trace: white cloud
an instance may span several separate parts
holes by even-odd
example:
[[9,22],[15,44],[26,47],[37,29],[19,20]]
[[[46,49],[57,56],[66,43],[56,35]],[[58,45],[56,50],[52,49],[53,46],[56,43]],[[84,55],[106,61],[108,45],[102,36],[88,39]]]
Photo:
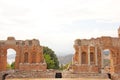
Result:
[[[25,39],[36,38],[40,39],[41,43],[49,46],[57,51],[64,51],[64,46],[68,51],[74,48],[72,48],[72,47],[74,39],[79,38],[86,38],[95,37],[103,35],[116,35],[112,29],[108,30],[103,31],[105,32],[100,31],[98,27],[99,27],[103,28],[107,26],[103,24],[108,21],[111,25],[113,23],[112,27],[116,22],[120,23],[120,15],[119,17],[120,11],[120,4],[119,6],[120,1],[118,0],[33,0],[1,0],[0,3],[0,32],[1,36],[0,36],[2,39],[6,39],[7,36],[14,36],[18,39]],[[78,24],[81,21],[88,21],[94,20],[97,22],[102,24],[102,26],[92,27],[96,29],[93,30],[88,34],[89,31],[88,29],[84,29],[84,27],[88,26],[89,29],[90,29],[91,26],[96,26],[96,25],[83,25],[89,23]],[[117,23],[115,26],[115,28],[117,24],[118,25]],[[79,22],[78,23],[74,23],[77,22]],[[95,23],[90,23],[93,24]],[[56,46],[57,44],[57,48]]]
[[8,49],[7,52],[7,62],[10,64],[15,61],[16,53],[17,52],[13,49]]
[[46,23],[50,25],[56,24],[54,25],[60,24],[64,24],[69,23],[73,21],[81,20],[86,19],[98,19],[114,21],[120,21],[120,16],[119,18],[120,11],[119,7],[120,7],[119,3],[120,1],[118,0],[84,0],[59,0],[61,1],[55,0],[34,0],[36,1],[28,0],[9,0],[3,0],[4,5],[0,6],[3,7],[3,12],[2,14],[8,18],[13,19],[17,21],[18,19],[18,21],[20,20],[27,21],[31,20],[33,24],[38,24],[44,26],[49,26],[44,24]]

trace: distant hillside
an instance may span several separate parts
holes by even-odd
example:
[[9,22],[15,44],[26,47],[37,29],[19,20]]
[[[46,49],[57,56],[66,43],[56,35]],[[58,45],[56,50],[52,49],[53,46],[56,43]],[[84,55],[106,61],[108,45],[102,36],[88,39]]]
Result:
[[[62,56],[58,56],[59,64],[66,64],[71,62],[72,60],[73,54],[67,54],[69,55]],[[16,56],[12,54],[10,55],[9,55],[8,59],[8,63],[10,63],[10,64],[14,61],[15,61],[14,57]]]
[[104,54],[103,57],[105,59],[110,59],[110,52],[108,51],[104,51],[103,54]]
[[59,64],[66,64],[71,62],[72,60],[73,54],[67,54],[69,55],[62,56],[58,56]]

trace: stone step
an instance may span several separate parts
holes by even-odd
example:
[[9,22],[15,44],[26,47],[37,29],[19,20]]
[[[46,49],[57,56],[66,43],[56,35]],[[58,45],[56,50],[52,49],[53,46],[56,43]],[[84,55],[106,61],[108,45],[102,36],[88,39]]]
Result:
[[68,74],[64,73],[63,76],[63,77],[68,78],[85,78],[83,77],[88,78],[105,78],[103,79],[108,78],[108,75],[106,74]]
[[[27,72],[23,71],[19,71],[8,75],[7,78],[55,78],[55,76],[56,72],[47,72],[35,71],[31,71]],[[78,74],[72,73],[61,72],[62,74],[62,78],[93,78],[106,79],[108,78],[108,75],[106,74],[102,74],[88,73],[82,73]]]
[[8,80],[111,80],[109,79],[101,79],[97,78],[99,79],[89,78],[24,78],[20,79],[14,78],[16,79],[5,79]]

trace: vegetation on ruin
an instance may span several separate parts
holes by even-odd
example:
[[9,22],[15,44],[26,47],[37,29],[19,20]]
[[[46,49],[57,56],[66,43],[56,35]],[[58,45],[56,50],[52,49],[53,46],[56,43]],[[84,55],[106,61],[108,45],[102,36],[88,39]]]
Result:
[[7,67],[8,71],[10,69],[14,69],[15,68],[14,64],[15,66],[15,62],[12,62],[10,65],[8,62]]
[[60,66],[60,70],[64,70],[68,69],[68,68],[71,63],[68,63],[64,65],[62,63]]
[[15,69],[15,65],[14,67],[15,63],[16,62],[12,62],[11,67],[11,69]]
[[53,50],[47,47],[43,47],[43,52],[45,60],[47,64],[47,69],[59,69],[59,62],[57,57]]

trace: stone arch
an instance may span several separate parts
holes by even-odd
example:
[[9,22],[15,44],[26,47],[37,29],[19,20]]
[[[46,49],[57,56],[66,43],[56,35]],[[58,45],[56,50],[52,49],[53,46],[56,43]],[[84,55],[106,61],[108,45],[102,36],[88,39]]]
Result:
[[[103,63],[102,65],[105,67],[106,66],[110,66],[110,61],[109,63],[110,59],[110,55],[111,53],[110,49],[104,49],[102,53],[103,57],[102,55]],[[106,60],[107,60],[107,61],[106,62]],[[106,63],[106,64],[105,65],[105,63]]]
[[87,53],[86,52],[82,52],[81,55],[82,59],[81,57],[81,64],[87,64],[87,59],[86,61],[87,55]]
[[17,56],[18,54],[18,49],[17,51],[16,46],[10,45],[5,45],[5,44],[2,46],[0,46],[0,50],[1,48],[0,53],[2,53],[2,55],[0,55],[2,57],[1,60],[1,65],[2,63],[0,71],[3,70],[1,71],[7,70],[7,56],[8,52],[7,51],[8,49],[12,49],[16,52],[15,61],[15,69],[18,69],[19,67],[18,63],[19,59]]
[[114,49],[110,49],[110,73],[114,73],[115,71],[115,70],[113,66],[115,65],[116,61],[115,59],[116,55]]
[[[8,48],[7,51],[7,64],[12,65],[10,64],[15,63],[15,58],[16,60],[15,56],[16,58],[16,51],[14,49],[10,48]],[[12,68],[7,68],[10,69],[14,69]]]
[[102,64],[102,69],[104,69],[103,73],[114,73],[115,71],[114,65],[116,65],[117,60],[116,56],[117,58],[117,53],[115,48],[114,47],[112,48],[104,48],[103,51],[105,50],[109,50],[109,57],[108,61],[109,61],[108,65],[103,66],[105,65],[103,64],[104,62],[102,58],[103,58],[103,54],[101,58]]

